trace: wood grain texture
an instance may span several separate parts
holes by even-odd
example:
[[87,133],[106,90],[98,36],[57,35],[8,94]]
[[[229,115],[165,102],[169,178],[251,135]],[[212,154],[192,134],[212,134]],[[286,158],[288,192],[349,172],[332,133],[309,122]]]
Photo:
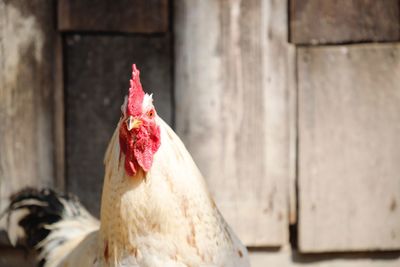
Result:
[[289,170],[290,137],[288,123],[289,110],[288,91],[288,58],[286,14],[286,1],[233,1],[176,1],[174,10],[175,18],[175,39],[176,126],[177,130],[205,177],[220,209],[225,217],[245,244],[253,246],[279,246],[287,241],[288,205],[288,181],[291,174]]
[[295,251],[290,250],[290,248],[284,248],[278,251],[264,251],[260,250],[256,251],[250,251],[251,266],[254,267],[330,267],[396,267],[400,266],[400,252],[386,252],[364,253],[357,253],[353,254],[347,253],[323,254],[313,254],[305,255]]
[[299,245],[302,252],[383,250],[400,249],[400,182],[399,173],[400,151],[398,145],[400,141],[400,89],[400,45],[377,45],[304,48],[298,49],[299,127],[299,213]]
[[142,33],[167,32],[169,27],[168,22],[169,18],[168,11],[169,0],[99,0],[95,1],[67,0],[58,0],[58,28],[62,31],[96,31]]
[[0,1],[0,210],[4,210],[8,200],[9,195],[26,186],[52,186],[54,172],[53,167],[53,143],[52,126],[53,122],[52,109],[53,70],[54,66],[53,56],[55,35],[52,12],[54,5],[54,1],[33,0],[35,1]]
[[170,39],[167,35],[158,37],[132,36],[114,36],[68,35],[65,42],[67,62],[66,87],[66,128],[67,190],[78,195],[86,207],[95,214],[99,213],[101,191],[104,171],[103,158],[106,147],[117,124],[121,114],[120,108],[128,91],[132,67],[132,63],[136,63],[141,72],[141,79],[145,92],[154,93],[154,103],[158,113],[170,124],[172,123],[172,98],[170,50]]
[[297,153],[297,124],[298,120],[297,113],[297,92],[296,88],[297,84],[296,77],[296,52],[297,50],[295,45],[290,44],[288,47],[288,61],[287,72],[288,92],[287,97],[288,105],[287,109],[288,109],[287,125],[288,129],[288,145],[289,151],[288,158],[289,162],[287,167],[288,169],[288,187],[287,185],[288,193],[288,198],[289,202],[288,206],[289,210],[289,223],[293,225],[297,223],[297,217],[298,213],[297,208],[297,179],[296,175]]
[[400,23],[399,0],[386,0],[382,1],[370,0],[355,0],[351,1],[345,0],[328,1],[312,0],[291,0],[291,4],[290,13],[291,41],[297,44],[311,44],[340,43],[370,41],[395,41],[400,39]]

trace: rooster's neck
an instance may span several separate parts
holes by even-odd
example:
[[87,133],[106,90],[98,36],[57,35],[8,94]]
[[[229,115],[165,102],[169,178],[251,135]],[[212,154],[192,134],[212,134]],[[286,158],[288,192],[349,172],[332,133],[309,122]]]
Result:
[[136,173],[134,177],[127,176],[124,166],[125,156],[120,150],[118,137],[120,125],[116,129],[108,147],[104,161],[105,165],[105,174],[103,188],[101,207],[101,216],[100,237],[102,244],[100,244],[102,255],[106,261],[114,262],[124,254],[129,251],[133,254],[137,246],[135,240],[139,234],[144,234],[143,226],[145,225],[143,221],[145,211],[143,208],[145,196],[145,191],[143,187],[145,182],[146,175],[140,168]]
[[[123,255],[129,254],[138,257],[156,244],[166,253],[166,257],[180,257],[180,255],[191,255],[200,259],[206,257],[208,252],[216,243],[221,244],[228,243],[230,238],[226,225],[215,206],[206,188],[203,178],[183,144],[173,131],[160,119],[161,128],[161,145],[154,157],[153,164],[148,174],[140,171],[133,177],[127,177],[124,170],[123,159],[119,159],[118,133],[114,134],[105,157],[106,172],[102,197],[101,214],[101,239],[103,256],[117,259]],[[200,243],[199,240],[208,240],[210,236],[216,237],[212,244]]]

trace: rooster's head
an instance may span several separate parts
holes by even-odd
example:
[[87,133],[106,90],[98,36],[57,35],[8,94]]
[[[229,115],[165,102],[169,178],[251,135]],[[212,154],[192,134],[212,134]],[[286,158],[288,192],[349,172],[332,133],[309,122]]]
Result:
[[119,140],[121,151],[125,156],[125,161],[124,165],[127,175],[134,176],[140,167],[146,172],[149,171],[152,165],[154,155],[160,146],[160,129],[156,121],[157,114],[152,102],[152,95],[149,95],[144,92],[141,85],[139,75],[139,71],[134,63],[130,84],[129,93],[125,100],[125,101],[121,108],[122,114],[122,118],[120,123]]

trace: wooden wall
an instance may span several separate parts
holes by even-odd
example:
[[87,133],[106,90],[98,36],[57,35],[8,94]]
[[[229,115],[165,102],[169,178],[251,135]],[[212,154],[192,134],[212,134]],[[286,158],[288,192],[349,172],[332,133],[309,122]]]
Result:
[[[106,146],[120,114],[119,108],[127,89],[131,64],[135,61],[141,70],[144,89],[153,93],[158,113],[176,129],[199,166],[221,211],[250,250],[253,266],[392,267],[400,265],[400,179],[398,173],[400,133],[400,46],[400,3],[396,0],[379,1],[369,0],[340,1],[286,0],[133,0],[97,1],[95,5],[76,0],[0,1],[0,209],[5,207],[9,194],[27,185],[48,186],[75,193],[93,214],[98,215],[103,174],[103,157]],[[9,249],[1,239],[0,266],[32,266],[31,255]]]

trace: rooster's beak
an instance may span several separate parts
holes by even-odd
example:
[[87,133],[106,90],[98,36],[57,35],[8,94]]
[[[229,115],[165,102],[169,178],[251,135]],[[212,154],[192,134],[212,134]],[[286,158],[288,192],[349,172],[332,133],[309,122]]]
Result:
[[127,127],[128,131],[129,131],[135,128],[139,128],[141,126],[142,122],[140,119],[134,118],[132,117],[134,116],[129,116],[126,122],[127,123]]

